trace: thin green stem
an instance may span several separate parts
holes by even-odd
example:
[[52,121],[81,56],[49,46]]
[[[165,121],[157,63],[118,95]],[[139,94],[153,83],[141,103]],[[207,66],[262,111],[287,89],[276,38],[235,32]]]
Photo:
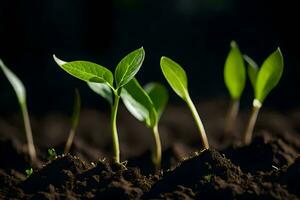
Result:
[[154,164],[156,168],[156,170],[159,170],[161,166],[161,160],[162,152],[160,136],[158,129],[158,125],[157,124],[153,127],[152,128],[152,132],[153,132],[155,148],[153,152],[152,159]]
[[192,115],[195,121],[200,134],[201,142],[203,149],[209,149],[209,145],[207,137],[205,130],[205,129],[201,120],[198,113],[196,108],[189,95],[187,95],[186,103],[187,103],[189,108],[192,113]]
[[230,104],[227,115],[226,114],[226,119],[224,131],[226,135],[232,135],[235,125],[236,118],[239,110],[239,103],[240,103],[239,99],[236,100],[232,99],[230,103]]
[[260,107],[253,106],[252,109],[247,125],[246,129],[243,136],[244,136],[243,139],[244,144],[247,145],[251,143],[252,139],[252,138],[254,127],[256,123],[257,118],[260,108]]
[[69,136],[67,140],[67,142],[65,146],[64,153],[65,154],[69,153],[70,150],[74,139],[75,133],[75,129],[73,128],[72,127],[69,133]]
[[112,107],[111,121],[112,135],[113,144],[114,156],[113,158],[115,162],[120,163],[120,156],[119,141],[117,127],[116,123],[118,107],[119,103],[120,97],[119,95],[115,93],[114,102],[114,103]]
[[21,104],[21,109],[23,117],[25,130],[27,141],[29,155],[31,160],[32,164],[35,164],[37,161],[36,152],[33,140],[32,132],[30,123],[29,116],[26,104],[26,102],[22,103]]

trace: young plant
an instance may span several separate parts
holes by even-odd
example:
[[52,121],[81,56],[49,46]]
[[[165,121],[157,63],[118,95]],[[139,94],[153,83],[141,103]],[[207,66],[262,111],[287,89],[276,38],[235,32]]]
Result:
[[50,148],[49,150],[48,148],[48,160],[51,160],[52,161],[56,159],[57,157],[57,156],[56,152],[54,148]]
[[81,103],[79,91],[76,88],[75,93],[74,104],[73,113],[71,119],[71,128],[69,133],[69,137],[68,137],[66,145],[65,144],[64,154],[67,154],[69,152],[73,142],[76,131],[78,124],[80,113],[80,109]]
[[158,127],[159,120],[168,100],[168,93],[165,87],[158,83],[151,83],[145,86],[145,90],[142,88],[136,79],[133,79],[125,86],[121,93],[121,97],[125,105],[128,110],[134,117],[140,121],[145,123],[152,131],[154,140],[155,147],[152,155],[152,159],[155,166],[158,171],[160,168],[162,151],[160,137]]
[[31,161],[32,164],[36,164],[37,161],[36,152],[33,140],[32,133],[29,116],[27,108],[26,99],[26,90],[23,84],[19,78],[3,63],[1,59],[0,60],[0,67],[9,81],[13,88],[17,96],[18,101],[20,106],[23,118],[26,136],[27,140],[28,150]]
[[251,143],[253,131],[257,118],[260,109],[265,99],[270,92],[278,83],[281,78],[283,71],[284,66],[283,57],[281,52],[279,48],[271,54],[263,63],[260,69],[258,69],[257,65],[252,59],[247,56],[243,56],[248,64],[248,75],[251,83],[254,90],[255,97],[253,101],[253,105],[249,120],[247,124],[246,129],[244,133],[243,141],[246,145]]
[[161,68],[164,76],[169,84],[176,94],[184,100],[187,104],[190,110],[195,121],[200,134],[201,144],[203,149],[209,149],[209,145],[206,133],[202,122],[197,111],[195,106],[190,97],[188,89],[188,82],[186,74],[184,70],[180,65],[169,58],[162,56],[160,62]]
[[245,87],[246,79],[246,71],[244,62],[243,57],[235,41],[231,41],[231,48],[225,62],[224,71],[224,78],[225,84],[228,90],[231,97],[231,100],[229,109],[226,118],[225,128],[224,130],[225,134],[232,134],[232,133],[234,129],[234,124],[239,110],[239,106],[240,98]]
[[33,168],[29,168],[25,170],[26,176],[27,178],[33,174]]
[[112,72],[105,67],[91,62],[85,61],[78,61],[66,62],[59,59],[54,55],[54,59],[59,66],[68,73],[75,77],[88,83],[97,83],[102,84],[113,94],[113,98],[111,106],[112,111],[111,118],[111,123],[113,143],[114,156],[113,158],[115,162],[120,163],[120,157],[119,142],[116,122],[117,114],[121,91],[124,86],[134,77],[139,70],[142,64],[144,59],[145,53],[143,48],[139,48],[125,56],[118,64],[115,70],[114,77]]

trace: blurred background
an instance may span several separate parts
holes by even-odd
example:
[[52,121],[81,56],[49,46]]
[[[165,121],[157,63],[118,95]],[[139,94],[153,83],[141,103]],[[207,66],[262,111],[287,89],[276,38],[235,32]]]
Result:
[[[170,56],[186,69],[189,79],[189,86],[192,98],[196,101],[218,98],[226,100],[228,96],[223,80],[223,68],[231,40],[236,40],[242,52],[253,58],[260,64],[273,51],[280,45],[285,59],[285,70],[280,84],[266,100],[266,106],[278,109],[289,109],[299,106],[300,97],[299,92],[300,80],[298,76],[300,69],[298,65],[299,49],[299,30],[297,26],[300,17],[296,1],[288,0],[284,1],[262,0],[245,1],[239,0],[111,0],[104,1],[94,0],[34,0],[28,1],[6,0],[0,0],[0,56],[3,60],[21,79],[27,88],[29,110],[36,115],[44,114],[49,111],[57,111],[68,112],[72,110],[73,104],[74,89],[79,88],[82,98],[83,107],[102,109],[108,109],[106,102],[88,89],[85,83],[66,74],[54,62],[51,55],[55,53],[60,58],[67,61],[78,60],[89,60],[100,64],[113,70],[121,58],[131,51],[143,46],[146,52],[145,63],[136,77],[144,84],[150,81],[160,81],[166,84],[159,67],[159,60],[162,55]],[[0,113],[7,113],[14,112],[19,110],[14,92],[4,75],[0,72]],[[249,82],[242,99],[242,106],[250,107],[253,96]],[[170,100],[174,104],[182,103],[172,92]]]

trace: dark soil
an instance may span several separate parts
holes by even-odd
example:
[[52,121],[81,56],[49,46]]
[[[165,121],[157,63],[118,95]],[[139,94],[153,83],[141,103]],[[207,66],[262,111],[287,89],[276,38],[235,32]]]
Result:
[[[254,199],[300,199],[300,159],[299,155],[300,147],[300,137],[298,133],[298,115],[293,112],[292,117],[270,114],[274,124],[264,126],[263,121],[259,120],[252,143],[247,146],[240,145],[238,136],[231,141],[232,145],[225,147],[218,143],[222,132],[218,124],[214,129],[208,124],[210,140],[213,145],[212,149],[199,152],[194,150],[198,148],[194,143],[198,135],[186,127],[186,137],[182,137],[175,131],[180,131],[176,126],[182,122],[171,123],[173,119],[163,119],[162,132],[162,139],[164,148],[161,171],[156,172],[151,162],[151,153],[148,149],[150,145],[143,150],[143,146],[151,141],[151,137],[144,135],[137,137],[142,140],[135,146],[139,150],[134,153],[130,148],[135,140],[136,133],[130,138],[120,138],[125,145],[120,147],[126,162],[119,164],[114,163],[107,159],[111,157],[109,145],[111,141],[102,141],[98,144],[92,142],[96,136],[86,134],[84,137],[77,137],[72,147],[70,154],[62,155],[64,136],[61,140],[46,147],[47,142],[41,139],[38,143],[39,157],[43,165],[39,167],[34,167],[34,172],[26,178],[25,170],[30,168],[29,159],[24,141],[13,132],[9,138],[8,133],[2,134],[0,142],[0,199],[202,199],[206,200],[219,199],[238,199],[243,200]],[[54,147],[58,155],[56,159],[49,161],[46,156],[48,147]],[[145,131],[130,121],[130,117],[123,120],[130,128],[126,131],[130,132],[136,126],[137,131]],[[277,121],[284,129],[276,128]],[[219,115],[214,115],[216,121],[220,120]],[[268,123],[267,114],[262,114]],[[184,114],[180,109],[180,113],[184,118]],[[173,115],[178,111],[172,110]],[[168,132],[174,132],[173,136]]]

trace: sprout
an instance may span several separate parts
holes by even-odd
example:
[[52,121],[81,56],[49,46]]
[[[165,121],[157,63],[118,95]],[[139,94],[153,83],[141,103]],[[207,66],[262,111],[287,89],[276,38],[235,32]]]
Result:
[[13,88],[17,96],[18,101],[20,106],[24,122],[24,125],[26,134],[28,149],[29,154],[31,161],[32,164],[36,164],[37,161],[36,152],[33,140],[32,133],[29,116],[26,101],[26,90],[23,84],[19,78],[8,68],[7,68],[0,58],[0,67],[9,81]]
[[[113,142],[114,158],[113,158],[115,162],[120,163],[120,157],[119,142],[116,121],[119,102],[121,91],[124,86],[131,80],[133,79],[136,74],[139,70],[142,64],[144,59],[145,53],[143,48],[139,48],[125,56],[119,63],[116,68],[113,76],[112,72],[105,67],[99,65],[91,62],[85,61],[78,61],[66,62],[59,59],[54,55],[54,59],[59,66],[68,73],[75,77],[79,79],[87,82],[94,89],[105,88],[105,92],[102,92],[100,95],[107,99],[106,93],[112,93],[114,98],[109,100],[111,104],[111,108],[112,112],[111,117],[111,123]],[[97,83],[96,85],[94,84],[91,85],[91,83]],[[95,86],[99,84],[102,86]],[[115,86],[114,83],[114,77],[115,79]]]
[[187,78],[186,74],[184,70],[180,65],[169,58],[165,57],[161,57],[160,63],[163,74],[165,77],[167,81],[176,94],[184,100],[187,104],[190,110],[195,121],[200,134],[201,143],[203,148],[204,149],[208,149],[209,145],[205,130],[198,113],[190,97],[188,90],[188,85]]
[[160,169],[161,161],[161,156],[162,152],[161,148],[161,144],[158,127],[159,120],[168,100],[168,93],[165,87],[158,83],[150,83],[145,86],[145,90],[142,88],[136,79],[132,79],[124,88],[121,93],[121,97],[125,105],[128,110],[134,117],[140,121],[144,122],[152,131],[154,139],[155,148],[153,152],[152,159],[155,166],[158,171]]
[[26,176],[27,178],[33,174],[33,168],[30,168],[25,170]]
[[69,133],[69,137],[68,138],[65,146],[64,153],[67,154],[69,152],[73,142],[75,134],[78,124],[80,113],[80,107],[81,103],[79,91],[76,88],[75,93],[74,104],[73,113],[71,119],[71,128]]
[[235,41],[231,41],[231,48],[229,53],[225,62],[224,71],[224,78],[225,84],[228,90],[231,97],[231,100],[229,109],[226,118],[225,128],[224,131],[226,135],[231,134],[234,128],[234,125],[239,109],[240,98],[245,87],[246,79],[246,73],[244,61],[241,53]]
[[271,54],[263,63],[260,69],[258,69],[257,65],[252,59],[245,55],[244,58],[248,64],[248,75],[251,83],[254,90],[255,97],[253,101],[253,105],[249,120],[244,133],[244,143],[247,144],[251,143],[252,136],[254,127],[256,122],[259,111],[265,99],[270,92],[278,83],[281,78],[283,71],[284,66],[283,57],[281,52],[279,48]]
[[52,160],[51,161],[56,159],[57,157],[57,156],[56,152],[54,148],[50,148],[49,150],[48,148],[48,160]]

